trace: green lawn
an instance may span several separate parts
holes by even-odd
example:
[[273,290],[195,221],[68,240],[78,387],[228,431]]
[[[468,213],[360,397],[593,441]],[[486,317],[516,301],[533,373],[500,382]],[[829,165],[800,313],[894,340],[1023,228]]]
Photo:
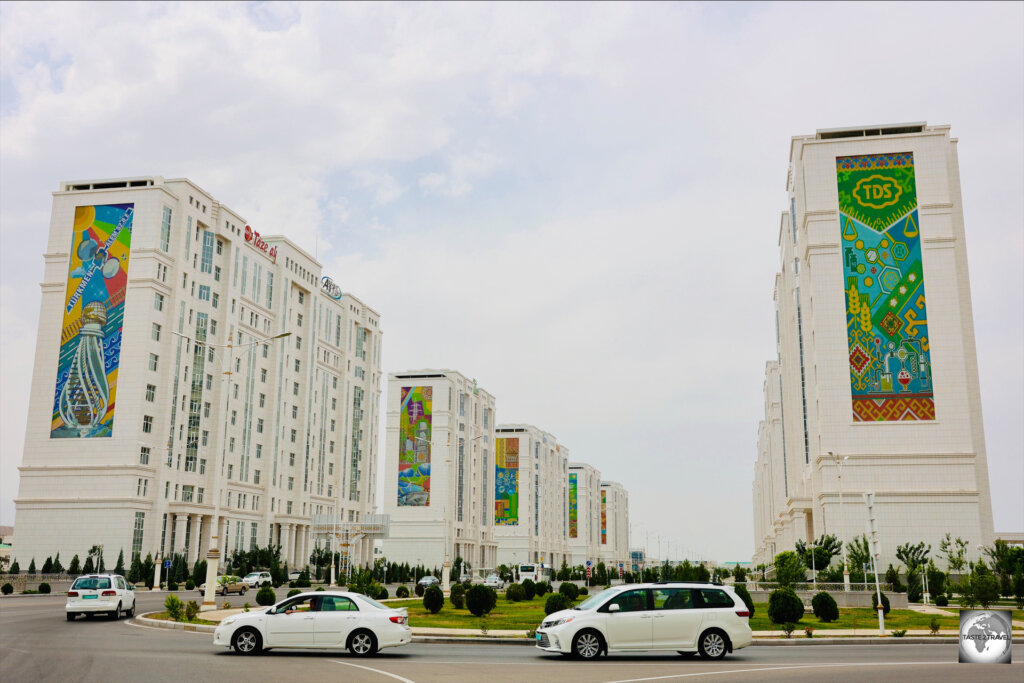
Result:
[[[196,624],[201,625],[219,625],[220,622],[213,621],[197,618],[191,621],[187,621],[183,619],[180,623]],[[172,620],[170,617],[168,612],[164,611],[164,612],[149,614],[147,618],[170,621]]]
[[[387,602],[388,607],[404,607],[408,609],[410,627],[481,629],[481,618],[475,617],[466,609],[455,609],[446,598],[444,606],[437,614],[431,614],[425,609],[421,598]],[[503,630],[532,630],[537,628],[545,617],[544,606],[547,596],[517,603],[506,601],[503,596],[499,595],[495,608],[487,617],[487,628]]]
[[[796,634],[809,626],[816,630],[839,629],[877,629],[878,625],[877,611],[870,608],[839,608],[840,616],[836,622],[823,623],[809,611],[805,612],[804,617],[798,622]],[[885,630],[904,629],[928,629],[933,617],[938,619],[941,629],[958,629],[960,617],[924,614],[909,610],[892,610],[885,617]],[[755,631],[766,630],[780,630],[780,626],[772,623],[768,618],[767,603],[755,603],[755,615],[750,621],[751,629]],[[1024,618],[1022,611],[1014,609],[1012,618],[1016,620]],[[953,609],[948,611],[957,612]]]

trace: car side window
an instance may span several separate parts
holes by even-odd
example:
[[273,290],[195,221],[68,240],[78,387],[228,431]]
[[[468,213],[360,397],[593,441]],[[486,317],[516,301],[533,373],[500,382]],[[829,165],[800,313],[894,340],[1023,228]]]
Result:
[[665,588],[663,589],[654,589],[652,593],[654,609],[661,610],[694,609],[695,605],[691,590],[686,588]]
[[730,608],[734,606],[734,602],[724,591],[715,589],[700,589],[700,593],[705,607],[710,608]]
[[358,607],[349,599],[345,597],[333,596],[324,596],[321,598],[320,611],[358,611]]
[[123,578],[119,577],[116,579],[117,583],[117,587],[122,590],[126,590],[126,585]]
[[630,590],[619,594],[607,603],[602,609],[602,611],[609,611],[610,606],[614,604],[619,605],[619,612],[629,612],[644,611],[648,609],[647,602],[647,590]]
[[276,613],[292,614],[302,612],[316,611],[314,602],[318,598],[315,596],[309,596],[296,599],[283,605],[276,610]]

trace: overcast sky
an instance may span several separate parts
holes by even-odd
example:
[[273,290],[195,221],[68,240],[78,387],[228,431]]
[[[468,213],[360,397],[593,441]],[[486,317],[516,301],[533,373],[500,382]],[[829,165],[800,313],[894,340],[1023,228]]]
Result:
[[719,561],[749,559],[752,553],[751,485],[765,361],[775,356],[772,295],[790,137],[832,127],[906,121],[951,124],[959,149],[985,424],[996,530],[1024,531],[1024,278],[1024,139],[1024,4],[533,4],[84,4],[2,3],[0,18],[0,524],[13,524],[52,193],[62,180],[142,175],[190,178],[267,234],[282,233],[317,254],[327,275],[382,314],[384,370],[457,368],[496,396],[498,421],[534,423],[629,490],[634,539],[688,550]]

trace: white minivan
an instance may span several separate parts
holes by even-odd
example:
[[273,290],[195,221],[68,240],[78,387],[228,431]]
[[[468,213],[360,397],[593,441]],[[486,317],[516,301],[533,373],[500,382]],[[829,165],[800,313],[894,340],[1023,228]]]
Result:
[[716,659],[724,657],[726,653],[750,645],[752,638],[747,607],[730,586],[688,582],[661,582],[616,586],[593,596],[573,608],[549,614],[536,632],[536,646],[541,649],[590,660],[602,653],[659,650],[677,651],[685,656],[699,651],[702,657]]
[[121,575],[104,573],[85,575],[77,578],[67,593],[67,600],[65,609],[67,620],[72,622],[80,613],[89,617],[98,613],[104,613],[114,620],[124,614],[130,617],[134,616],[135,608],[134,586],[129,583]]

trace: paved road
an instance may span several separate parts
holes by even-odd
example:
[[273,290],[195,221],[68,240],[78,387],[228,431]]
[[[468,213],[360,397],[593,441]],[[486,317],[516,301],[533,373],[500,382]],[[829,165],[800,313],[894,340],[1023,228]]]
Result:
[[[818,683],[824,681],[977,681],[981,683],[1024,680],[1024,652],[1017,652],[1017,663],[1010,665],[958,665],[955,644],[862,646],[750,647],[717,662],[659,654],[604,657],[594,663],[584,663],[521,646],[420,644],[385,651],[371,659],[357,659],[344,652],[274,651],[258,657],[240,657],[211,645],[211,635],[142,627],[129,620],[111,621],[101,618],[68,622],[63,617],[64,595],[44,597],[16,597],[0,600],[0,679],[7,683],[46,681],[144,681],[148,683],[194,681],[273,681],[286,680],[339,683],[457,683],[482,681],[488,683],[556,682],[635,683],[711,680],[717,683],[775,681]],[[138,599],[140,611],[156,611],[164,595],[141,593]]]

